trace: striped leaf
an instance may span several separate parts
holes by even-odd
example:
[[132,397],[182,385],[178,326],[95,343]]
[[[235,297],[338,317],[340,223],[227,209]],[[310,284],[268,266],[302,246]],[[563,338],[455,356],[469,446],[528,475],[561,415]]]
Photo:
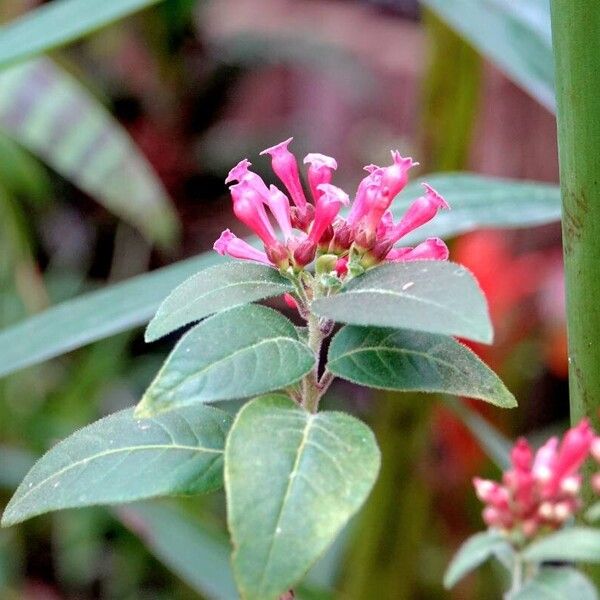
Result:
[[17,65],[0,73],[0,125],[9,135],[115,214],[140,229],[149,239],[168,244],[176,232],[177,223],[170,201],[163,187],[147,161],[141,154],[125,131],[89,92],[71,76],[47,58],[40,58]]

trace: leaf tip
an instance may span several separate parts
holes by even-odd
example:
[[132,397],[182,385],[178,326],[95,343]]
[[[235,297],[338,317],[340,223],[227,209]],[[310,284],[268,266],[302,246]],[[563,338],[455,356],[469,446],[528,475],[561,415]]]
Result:
[[145,395],[135,408],[134,410],[133,417],[136,419],[146,419],[155,416],[157,412],[147,400]]
[[144,335],[144,339],[145,343],[150,343],[155,341],[159,339],[163,335],[157,328],[155,319],[153,318],[148,325],[145,330]]

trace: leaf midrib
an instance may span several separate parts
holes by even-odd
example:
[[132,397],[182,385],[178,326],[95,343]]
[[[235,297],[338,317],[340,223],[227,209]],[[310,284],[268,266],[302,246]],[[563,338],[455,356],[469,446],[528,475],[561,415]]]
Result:
[[449,307],[448,306],[432,300],[393,290],[388,289],[368,288],[360,288],[358,289],[353,289],[343,292],[343,295],[371,293],[375,294],[396,296],[404,299],[411,300],[434,306],[452,314],[459,318],[463,322],[471,325],[477,323],[466,318],[459,312]]
[[[285,282],[266,282],[263,280],[245,280],[247,281],[231,283],[208,291],[195,298],[179,308],[168,313],[170,316],[165,318],[170,318],[174,315],[178,315],[182,311],[188,310],[190,306],[208,298],[212,295],[223,291],[233,287],[248,285],[270,285],[280,287],[286,289],[291,289],[291,286],[286,285]],[[158,314],[155,318],[156,319],[163,315]],[[168,297],[165,301],[166,303],[169,299]]]
[[[217,365],[232,358],[241,353],[258,347],[264,344],[271,343],[275,343],[276,344],[281,341],[287,341],[300,346],[304,349],[308,347],[298,340],[287,336],[276,336],[278,337],[267,338],[238,349],[232,353],[212,362],[203,368],[195,371],[192,374],[188,375],[173,387],[169,388],[172,392],[178,389],[188,381],[203,374]],[[157,382],[161,374],[161,372],[157,376]],[[167,362],[163,368],[168,366]],[[300,374],[299,378],[303,376]]]
[[125,452],[131,453],[137,451],[160,450],[190,451],[194,452],[212,454],[223,454],[223,449],[209,448],[201,446],[191,446],[175,444],[151,444],[140,446],[127,446],[108,450],[98,453],[77,461],[66,466],[47,477],[34,486],[27,490],[23,496],[21,496],[15,504],[17,505],[25,500],[28,496],[53,479],[83,464],[114,454]]
[[276,523],[271,538],[268,552],[261,575],[259,586],[259,590],[262,592],[267,573],[269,570],[273,551],[275,544],[276,534],[278,530],[285,511],[286,503],[290,495],[295,482],[298,478],[297,476],[298,470],[302,457],[304,451],[307,444],[311,426],[317,415],[307,414],[306,419],[306,424],[302,432],[302,436],[298,447],[293,467],[288,478],[288,481],[278,514]]
[[368,351],[381,352],[387,351],[392,353],[405,354],[411,354],[418,355],[436,362],[454,370],[457,374],[463,372],[452,363],[435,357],[425,352],[412,350],[401,348],[397,348],[386,346],[365,346],[345,352],[339,356],[328,362],[328,366],[331,364],[355,354]]

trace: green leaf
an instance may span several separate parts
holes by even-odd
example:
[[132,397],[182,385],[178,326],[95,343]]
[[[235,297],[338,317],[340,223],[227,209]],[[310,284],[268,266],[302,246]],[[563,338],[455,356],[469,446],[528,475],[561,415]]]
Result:
[[64,177],[92,196],[109,210],[138,228],[150,239],[165,243],[171,241],[177,230],[177,221],[171,204],[162,184],[145,158],[122,127],[94,97],[74,78],[47,58],[38,58],[0,72],[0,126],[14,139],[43,160]]
[[148,321],[156,311],[161,302],[175,286],[193,273],[222,259],[215,253],[207,253],[175,264],[81,296],[57,305],[0,332],[0,376],[7,374],[78,348],[87,344],[138,326]]
[[446,396],[443,400],[454,412],[479,442],[482,448],[486,453],[490,459],[492,459],[501,471],[509,469],[511,464],[510,455],[512,444],[506,437],[479,414],[465,403],[457,399]]
[[595,503],[586,511],[585,516],[586,520],[593,522],[600,520],[600,501]]
[[585,562],[600,563],[600,530],[586,527],[571,527],[556,532],[530,544],[523,552],[523,558],[528,561],[539,562],[555,561],[560,562]]
[[160,0],[120,0],[116,1],[96,0],[57,0],[29,12],[0,29],[0,68],[7,65],[50,50],[69,43],[119,19],[155,3]]
[[225,478],[229,526],[234,546],[232,561],[237,582],[244,600],[272,600],[297,583],[309,568],[331,543],[346,522],[362,505],[374,484],[380,464],[380,455],[373,434],[363,423],[345,414],[332,412],[308,413],[283,396],[269,396],[256,399],[246,405],[237,416],[227,441],[225,453]]
[[512,79],[547,108],[554,112],[556,107],[553,51],[549,31],[549,4],[537,5],[548,12],[545,21],[535,21],[524,17],[523,7],[514,8],[524,3],[501,0],[488,1],[462,0],[424,0],[424,4],[474,46],[477,50],[490,59]]
[[208,527],[198,519],[174,506],[163,502],[145,502],[126,507],[118,507],[117,513],[123,522],[143,540],[145,544],[156,557],[191,587],[204,597],[213,600],[231,600],[239,597],[236,588],[230,564],[230,547],[225,538]]
[[436,392],[481,399],[501,407],[507,408],[516,406],[516,400],[495,373],[469,349],[448,336],[398,329],[345,326],[335,335],[329,348],[327,369],[334,374],[352,382],[375,388],[404,391]]
[[138,421],[133,417],[133,408],[121,411],[98,421],[76,432],[53,448],[37,462],[24,479],[6,508],[2,518],[2,526],[9,526],[46,512],[62,509],[103,504],[115,504],[164,495],[201,493],[218,489],[222,483],[223,444],[232,419],[228,414],[211,407],[196,406],[179,410],[151,420]]
[[488,343],[492,341],[493,333],[485,299],[476,281],[468,270],[454,263],[442,261],[415,261],[390,263],[375,267],[353,280],[336,295],[318,299],[312,303],[312,309],[318,315],[349,324],[401,328],[457,336]]
[[[141,538],[145,545],[158,559],[192,588],[208,600],[231,600],[239,598],[230,562],[231,546],[228,539],[204,519],[188,513],[170,503],[162,501],[139,503],[125,507],[120,507],[115,511],[122,522]],[[300,600],[311,598],[318,598],[322,600],[333,600],[334,594],[328,589],[318,585],[309,577],[295,589],[296,597]]]
[[451,210],[441,210],[433,220],[401,239],[402,245],[410,245],[421,241],[428,237],[448,238],[481,228],[505,228],[528,227],[559,221],[561,216],[560,190],[558,186],[527,181],[520,181],[488,177],[467,173],[442,173],[423,177],[419,181],[409,184],[395,200],[391,207],[396,219],[400,218],[411,203],[424,192],[420,181],[427,182],[442,194],[451,206]]
[[273,268],[255,263],[235,261],[216,266],[196,274],[177,287],[163,302],[146,330],[145,338],[148,343],[192,322],[200,320],[212,314],[234,307],[288,292],[293,290],[293,285]]
[[532,579],[527,582],[519,592],[510,596],[510,600],[597,600],[598,596],[594,586],[582,573],[572,568],[564,567],[544,567]]
[[484,531],[476,534],[466,540],[455,555],[446,572],[444,578],[444,586],[448,589],[452,587],[461,579],[486,561],[494,556],[496,552],[508,553],[513,551],[506,540],[500,533],[492,531]]
[[[213,253],[206,253],[195,258],[113,286],[99,292],[84,295],[50,309],[0,333],[0,376],[59,355],[89,343],[137,326],[147,321],[155,312],[161,300],[186,277],[218,261],[220,257]],[[431,224],[418,229],[414,235],[406,236],[407,243],[413,243],[431,235],[447,237],[482,227],[514,227],[545,223],[558,220],[560,213],[560,198],[557,186],[495,179],[472,175],[434,175],[426,179],[441,189],[453,206],[453,210],[441,212]],[[397,201],[398,205],[397,215],[421,192],[409,188]]]
[[184,335],[169,356],[143,397],[136,410],[136,416],[149,416],[177,407],[192,404],[249,397],[290,386],[298,381],[314,367],[315,355],[307,345],[300,341],[297,331],[288,319],[276,311],[260,305],[245,305],[215,315],[197,325]]

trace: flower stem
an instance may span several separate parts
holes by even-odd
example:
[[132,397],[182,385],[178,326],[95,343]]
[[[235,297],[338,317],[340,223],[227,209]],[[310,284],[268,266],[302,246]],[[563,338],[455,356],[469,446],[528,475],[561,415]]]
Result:
[[303,405],[309,412],[314,413],[318,410],[319,401],[322,395],[322,391],[319,385],[318,374],[322,341],[324,337],[320,327],[320,318],[311,313],[309,315],[307,324],[308,328],[308,345],[315,355],[316,359],[314,368],[304,378],[302,387],[303,391]]
[[521,589],[523,581],[523,562],[520,554],[516,553],[514,559],[514,563],[511,575],[512,579],[510,591],[508,597],[513,598]]

